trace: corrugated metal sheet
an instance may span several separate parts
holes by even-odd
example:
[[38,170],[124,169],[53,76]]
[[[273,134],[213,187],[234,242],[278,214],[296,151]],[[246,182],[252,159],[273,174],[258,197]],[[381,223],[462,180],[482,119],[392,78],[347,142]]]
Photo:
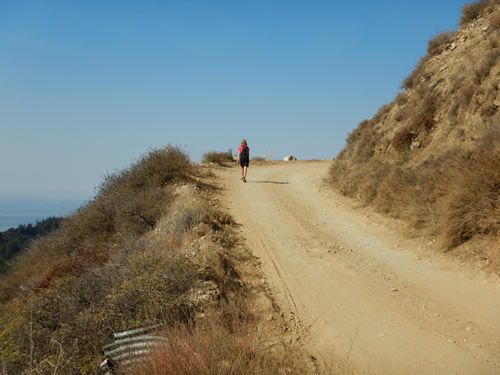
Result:
[[99,367],[100,372],[107,375],[112,374],[121,366],[128,365],[132,363],[145,360],[154,347],[168,341],[167,337],[157,336],[149,333],[161,327],[161,325],[154,325],[156,326],[138,328],[114,333],[115,342],[102,347],[106,358]]

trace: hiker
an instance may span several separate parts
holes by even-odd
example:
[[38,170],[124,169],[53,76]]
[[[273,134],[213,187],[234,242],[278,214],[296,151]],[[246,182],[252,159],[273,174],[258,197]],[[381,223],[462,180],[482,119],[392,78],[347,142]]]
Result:
[[242,138],[241,145],[238,150],[238,160],[237,160],[241,167],[241,176],[242,174],[241,180],[246,183],[247,168],[248,170],[250,156],[249,158],[249,155],[250,151],[246,140]]

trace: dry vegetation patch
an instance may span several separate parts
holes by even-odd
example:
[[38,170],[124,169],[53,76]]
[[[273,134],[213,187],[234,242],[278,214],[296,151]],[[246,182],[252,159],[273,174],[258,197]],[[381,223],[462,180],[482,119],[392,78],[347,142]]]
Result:
[[167,346],[158,351],[140,368],[121,368],[121,373],[247,374],[284,373],[285,369],[294,369],[294,373],[310,373],[301,348],[288,342],[273,341],[257,329],[261,319],[251,307],[253,292],[241,278],[238,264],[252,261],[248,250],[236,247],[238,240],[232,229],[233,219],[216,208],[214,195],[217,189],[179,148],[170,147],[154,150],[143,156],[129,168],[107,176],[95,198],[66,220],[60,228],[48,236],[38,240],[20,257],[10,273],[1,280],[0,337],[2,373],[94,374],[103,358],[102,346],[112,342],[113,332],[160,324],[169,340]]
[[227,163],[233,163],[233,158],[232,151],[231,149],[226,152],[214,151],[210,151],[203,154],[202,159],[202,163],[211,163],[219,165],[223,165]]
[[[374,118],[363,121],[349,134],[346,145],[332,165],[330,172],[330,183],[342,194],[358,199],[365,205],[371,205],[381,212],[410,224],[420,234],[439,240],[442,250],[463,255],[466,248],[470,259],[487,258],[490,269],[500,271],[499,235],[500,227],[499,196],[500,177],[499,172],[500,147],[498,74],[500,67],[499,37],[496,28],[500,15],[499,0],[484,0],[464,6],[460,22],[463,27],[456,32],[444,32],[429,41],[427,55],[423,57],[401,86],[405,89],[389,106],[383,106]],[[472,243],[481,245],[473,248]]]
[[[404,220],[427,235],[440,240],[444,249],[451,250],[474,238],[484,237],[489,238],[492,244],[497,243],[500,231],[500,152],[492,150],[475,155],[457,150],[438,159],[416,167],[410,167],[403,163],[397,164],[383,163],[374,160],[361,164],[337,159],[332,165],[330,172],[330,183],[344,195],[360,199],[364,205],[370,204],[380,211],[392,217]],[[490,267],[500,269],[500,254],[489,254]]]

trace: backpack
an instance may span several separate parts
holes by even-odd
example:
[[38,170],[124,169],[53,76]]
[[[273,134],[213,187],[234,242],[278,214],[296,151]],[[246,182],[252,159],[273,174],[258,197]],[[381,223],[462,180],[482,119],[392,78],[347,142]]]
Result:
[[248,151],[248,147],[243,147],[241,152],[240,155],[240,160],[248,160],[249,158]]

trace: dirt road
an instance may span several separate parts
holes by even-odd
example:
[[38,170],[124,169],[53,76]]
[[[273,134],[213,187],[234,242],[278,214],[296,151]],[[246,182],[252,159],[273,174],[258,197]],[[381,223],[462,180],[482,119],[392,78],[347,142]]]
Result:
[[277,300],[309,327],[312,338],[310,350],[327,363],[338,358],[348,359],[359,373],[382,374],[500,374],[500,283],[480,276],[465,266],[430,251],[423,245],[399,234],[394,222],[366,210],[353,208],[350,202],[322,186],[322,178],[327,174],[329,163],[324,160],[250,166],[247,184],[240,182],[236,167],[220,171],[225,183],[225,203],[241,227],[242,234],[255,255],[261,258],[265,275]]

